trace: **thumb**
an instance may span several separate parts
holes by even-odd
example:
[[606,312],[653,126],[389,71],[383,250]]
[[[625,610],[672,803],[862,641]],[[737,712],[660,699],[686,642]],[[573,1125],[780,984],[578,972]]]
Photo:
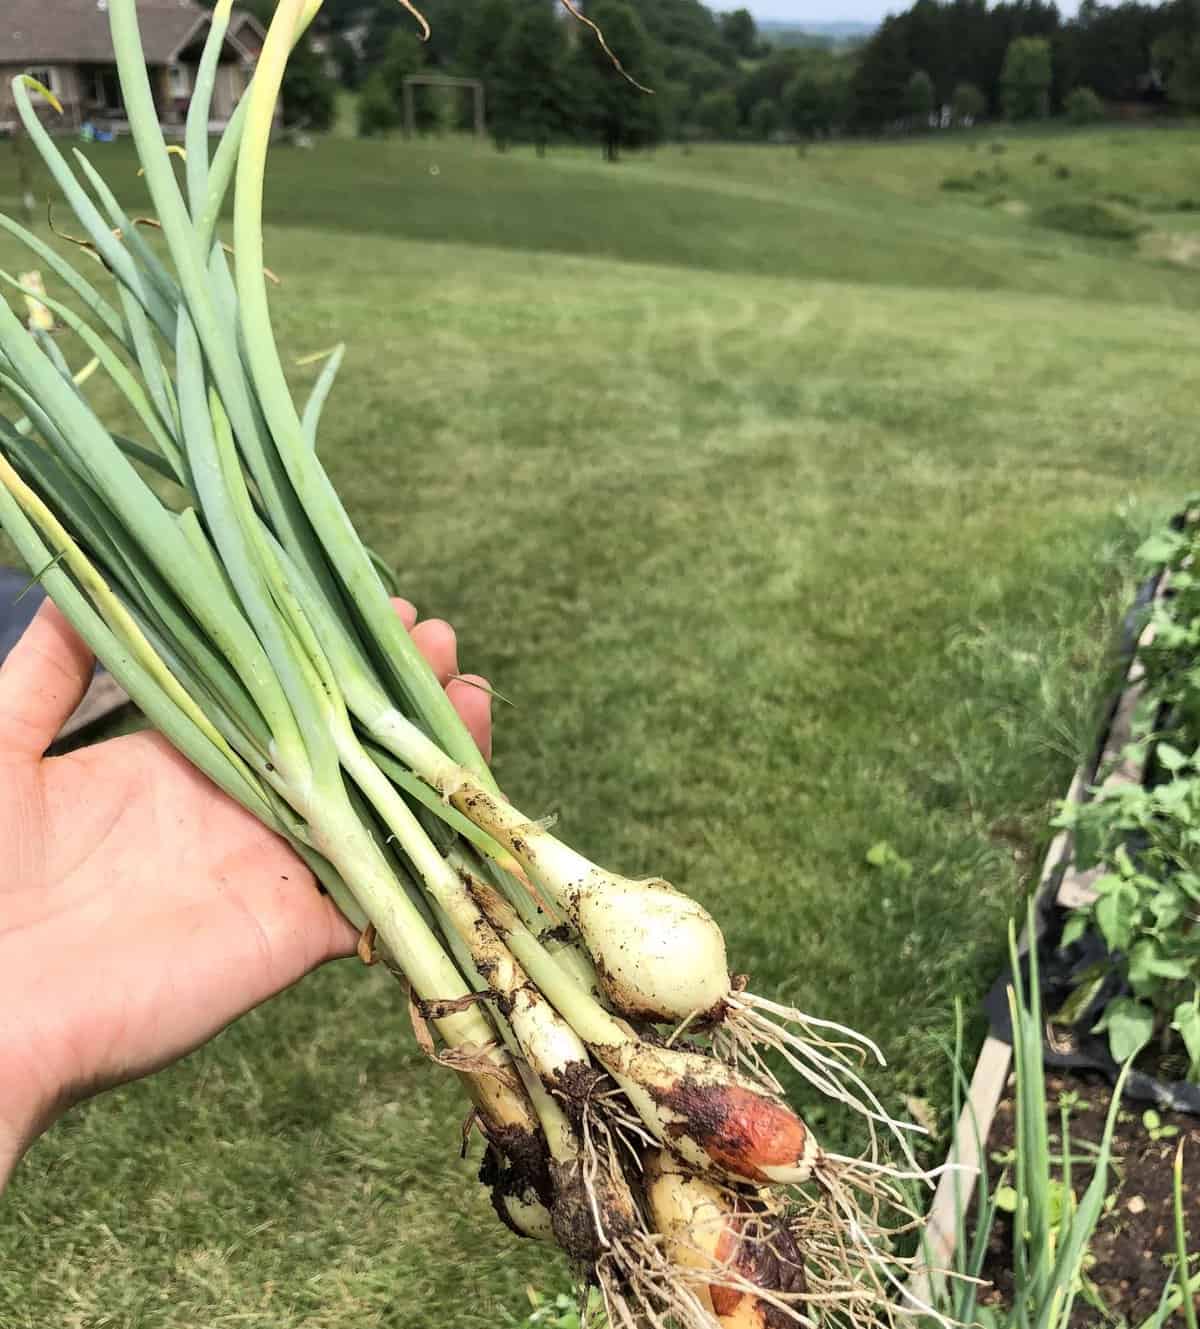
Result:
[[47,599],[0,669],[0,760],[6,757],[40,758],[87,692],[94,666],[94,657],[57,608]]

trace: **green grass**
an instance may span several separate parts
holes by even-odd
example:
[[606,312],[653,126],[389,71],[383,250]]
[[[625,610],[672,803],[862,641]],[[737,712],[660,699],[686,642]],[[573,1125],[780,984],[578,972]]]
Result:
[[[629,874],[662,872],[713,908],[756,987],[875,1034],[893,1059],[885,1096],[950,1102],[944,1054],[957,993],[971,1006],[1002,962],[1006,921],[1044,843],[1047,811],[1088,741],[1131,546],[1148,523],[1193,486],[1197,278],[1121,247],[1059,234],[939,192],[940,163],[908,197],[867,171],[848,179],[853,151],[668,150],[613,170],[580,153],[500,156],[457,142],[370,145],[342,141],[279,154],[267,259],[284,280],[273,301],[283,344],[298,355],[345,337],[350,353],[327,416],[322,452],[367,539],[392,559],[418,608],[459,626],[464,667],[486,671],[517,707],[501,712],[496,764],[502,785],[533,813],[558,811],[566,837]],[[6,1196],[0,1233],[0,1325],[363,1329],[491,1329],[523,1305],[522,1284],[565,1284],[563,1267],[501,1231],[457,1152],[462,1103],[450,1078],[416,1054],[395,985],[347,963],[317,975],[170,1071],[76,1110],[31,1152]],[[856,1138],[842,1116],[808,1102],[819,1135],[837,1145]],[[870,867],[866,851],[883,839],[912,870]],[[97,156],[136,190],[125,147]],[[11,198],[11,162],[0,146],[0,206]]]

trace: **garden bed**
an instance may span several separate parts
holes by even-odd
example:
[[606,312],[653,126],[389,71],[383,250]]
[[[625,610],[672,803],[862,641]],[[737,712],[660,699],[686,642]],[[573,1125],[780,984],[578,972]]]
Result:
[[[1184,1201],[1190,1217],[1200,1209],[1200,1121],[1195,1116],[1130,1106],[1118,1111],[1104,1212],[1091,1240],[1082,1283],[1070,1320],[1072,1329],[1112,1322],[1119,1317],[1136,1327],[1155,1313],[1170,1273],[1175,1249],[1173,1210],[1173,1162],[1182,1140]],[[1062,1158],[1062,1113],[1066,1111],[1075,1189],[1092,1174],[1095,1145],[1102,1137],[1111,1099],[1111,1086],[1096,1073],[1047,1075],[1046,1115],[1053,1153]],[[993,1286],[980,1297],[982,1305],[1003,1306],[1011,1304],[1014,1286],[1011,1214],[1000,1212],[994,1225],[982,1273]],[[1014,1145],[1014,1101],[1007,1093],[996,1110],[988,1140],[988,1172],[993,1185],[1011,1164]],[[1061,1164],[1054,1169],[1056,1180],[1062,1181]]]
[[[1076,842],[1075,832],[1088,818],[1069,815],[1047,851],[1020,953],[1021,985],[1028,986],[1031,944],[1037,953],[1036,977],[1047,1071],[1044,1100],[1050,1155],[1046,1181],[1051,1213],[1060,1203],[1074,1213],[1094,1172],[1109,1115],[1121,1051],[1119,1034],[1104,1028],[1108,1010],[1137,1007],[1147,988],[1130,983],[1130,957],[1103,937],[1094,914],[1082,915],[1115,880],[1111,843],[1104,862]],[[1180,1203],[1193,1228],[1200,1208],[1200,1088],[1181,1079],[1189,1064],[1160,1028],[1134,1059],[1116,1115],[1101,1215],[1087,1243],[1069,1325],[1144,1324],[1158,1311],[1177,1264],[1176,1210]],[[991,1030],[977,1063],[947,1162],[958,1165],[944,1175],[929,1213],[928,1250],[932,1267],[962,1270],[974,1239],[970,1215],[977,1171],[996,1207],[978,1274],[987,1281],[978,1305],[1004,1311],[1020,1300],[1011,1186],[1019,1135],[1010,1010],[1011,971],[1004,973],[987,999]],[[1067,808],[1135,806],[1140,793],[1163,782],[1164,768],[1156,759],[1156,741],[1176,716],[1161,699],[1161,679],[1147,678],[1146,664],[1164,620],[1163,608],[1171,594],[1169,567],[1147,579],[1126,622],[1125,675],[1111,706],[1095,758],[1078,769],[1066,799]],[[1130,858],[1128,878],[1152,861],[1145,832],[1126,837]],[[1069,1141],[1069,1186],[1064,1186],[1063,1133]],[[917,1295],[929,1296],[930,1282],[922,1276],[913,1284]],[[1171,528],[1181,538],[1192,525],[1179,518]],[[1179,1146],[1182,1193],[1176,1194],[1175,1163]],[[1180,758],[1165,774],[1187,768],[1192,758]],[[1180,584],[1190,587],[1189,561],[1179,576]],[[1200,1294],[1199,1273],[1192,1281],[1193,1294]]]

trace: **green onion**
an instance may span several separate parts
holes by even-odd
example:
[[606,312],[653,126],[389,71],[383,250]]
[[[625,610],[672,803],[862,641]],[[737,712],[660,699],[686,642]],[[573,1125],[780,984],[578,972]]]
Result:
[[[377,558],[363,546],[318,457],[318,435],[344,349],[331,354],[303,411],[293,401],[270,323],[262,225],[263,184],[274,115],[288,54],[319,8],[319,0],[279,0],[251,86],[210,159],[206,120],[230,0],[215,5],[185,132],[183,187],[158,125],[132,0],[109,0],[113,44],[134,140],[169,259],[161,259],[83,155],[68,163],[34,114],[30,79],[14,80],[16,109],[84,232],[79,251],[115,281],[115,300],[16,222],[0,219],[75,297],[43,301],[79,337],[93,359],[78,374],[0,300],[0,386],[20,415],[0,422],[0,522],[58,606],[156,727],[198,768],[290,844],[409,989],[422,1047],[460,1076],[488,1145],[484,1174],[501,1217],[521,1234],[558,1242],[599,1285],[614,1325],[673,1320],[684,1327],[811,1320],[804,1297],[846,1297],[857,1308],[887,1304],[898,1285],[881,1211],[898,1198],[885,1163],[829,1156],[786,1102],[766,1054],[777,1052],[816,1089],[889,1128],[912,1164],[903,1124],[892,1121],[857,1066],[880,1055],[868,1039],[749,994],[730,978],[723,935],[708,911],[662,880],[632,881],[591,862],[503,798],[473,740],[391,607]],[[98,367],[136,420],[141,438],[119,435],[90,407],[84,384]],[[234,182],[233,271],[215,225]],[[722,1224],[720,1254],[692,1222],[714,1203]]]

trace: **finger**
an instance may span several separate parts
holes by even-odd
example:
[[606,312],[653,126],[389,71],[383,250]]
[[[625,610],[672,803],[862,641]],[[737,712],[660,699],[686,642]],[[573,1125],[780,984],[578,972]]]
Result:
[[447,696],[463,721],[486,761],[490,762],[492,755],[492,698],[488,681],[478,675],[465,675],[450,681],[446,686]]
[[46,600],[0,670],[0,756],[40,757],[81,701],[91,681],[95,658],[62,614],[51,602]]
[[431,619],[418,623],[412,630],[412,638],[444,687],[452,676],[458,673],[457,648],[456,636],[453,628],[443,620]]
[[417,620],[417,610],[411,602],[401,597],[393,597],[391,602],[406,629],[411,632]]

